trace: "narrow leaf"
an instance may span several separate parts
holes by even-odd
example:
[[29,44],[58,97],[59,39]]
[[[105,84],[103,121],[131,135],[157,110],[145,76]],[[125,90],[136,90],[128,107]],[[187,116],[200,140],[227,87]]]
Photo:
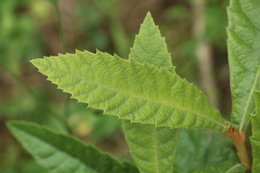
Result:
[[246,127],[249,121],[249,114],[253,112],[254,108],[253,99],[253,93],[255,86],[255,82],[257,78],[257,67],[260,63],[260,4],[255,0],[231,0],[230,6],[228,9],[229,23],[228,30],[228,46],[229,62],[231,78],[232,104],[232,120],[235,124],[240,125],[239,130],[245,130]]
[[[156,127],[151,125],[139,124],[132,123],[128,120],[124,120],[122,126],[129,148],[134,161],[140,172],[145,173],[173,173],[173,165],[177,140],[177,130],[173,129],[160,127]],[[154,23],[150,13],[148,13],[141,27],[138,35],[136,36],[133,48],[131,50],[130,59],[134,59],[140,62],[147,62],[155,65],[159,67],[165,67],[170,70],[175,71],[171,63],[171,58],[167,50],[165,42],[161,36],[159,29]]]
[[255,92],[255,98],[256,110],[256,114],[251,116],[252,128],[252,135],[250,139],[251,140],[252,150],[253,159],[252,172],[255,173],[259,173],[260,171],[260,90],[256,91]]
[[119,162],[114,159],[110,156],[106,154],[102,153],[95,148],[89,145],[85,145],[78,140],[70,136],[58,133],[51,130],[42,126],[39,126],[35,124],[26,122],[9,122],[8,126],[11,131],[17,139],[30,154],[37,160],[39,164],[46,168],[52,173],[105,173],[109,172],[114,173],[123,173],[127,172],[132,173],[138,173],[138,171],[135,167],[130,164],[126,162]]
[[223,131],[227,130],[228,122],[222,118],[220,114],[214,107],[210,105],[205,95],[193,85],[182,79],[176,74],[174,74],[163,68],[160,69],[150,64],[141,64],[133,60],[126,60],[115,57],[105,53],[99,52],[96,55],[89,52],[78,52],[75,54],[60,55],[56,57],[47,57],[43,59],[38,59],[32,60],[33,64],[54,83],[66,92],[71,93],[73,98],[77,99],[81,102],[88,103],[90,107],[103,110],[106,114],[118,116],[122,119],[127,119],[137,123],[150,124],[161,127],[180,128],[211,128],[219,131]]

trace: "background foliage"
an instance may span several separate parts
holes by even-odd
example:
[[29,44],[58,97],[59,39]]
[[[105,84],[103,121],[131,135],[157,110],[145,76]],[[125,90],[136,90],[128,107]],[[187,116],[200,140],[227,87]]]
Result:
[[[37,0],[0,0],[0,7],[0,172],[7,173],[22,173],[47,172],[37,165],[13,138],[4,123],[11,119],[31,121],[51,127],[64,133],[72,134],[83,141],[88,143],[95,144],[104,151],[112,153],[121,158],[129,158],[129,153],[117,119],[107,116],[101,116],[101,112],[88,109],[82,104],[77,103],[73,100],[68,100],[69,95],[65,94],[58,90],[52,85],[29,64],[30,59],[47,55],[56,55],[63,51],[58,23],[55,10],[55,1]],[[174,58],[177,73],[181,76],[203,88],[208,86],[202,86],[199,70],[200,66],[196,57],[197,46],[200,39],[206,39],[210,43],[214,77],[218,96],[216,102],[224,115],[230,113],[230,97],[226,45],[226,37],[225,28],[227,24],[226,13],[227,0],[208,0],[204,13],[206,23],[204,32],[200,38],[194,37],[193,25],[197,22],[193,14],[193,0],[145,0],[141,2],[136,0],[129,1],[125,0],[68,0],[59,2],[66,44],[68,52],[74,53],[75,49],[95,51],[97,49],[111,53],[115,52],[121,56],[127,58],[135,35],[147,11],[151,11],[156,22],[160,27],[162,35],[166,37],[168,48]],[[179,133],[182,137],[177,147],[175,169],[180,172],[188,172],[206,166],[217,166],[224,161],[231,160],[230,166],[237,161],[235,153],[229,140],[225,137],[210,131],[205,132],[200,130],[192,131],[183,130]]]

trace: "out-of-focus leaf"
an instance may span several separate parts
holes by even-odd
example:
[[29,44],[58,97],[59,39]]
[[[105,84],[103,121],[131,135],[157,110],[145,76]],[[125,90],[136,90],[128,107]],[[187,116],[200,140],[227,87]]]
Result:
[[50,2],[54,4],[57,3],[57,0],[47,0]]
[[209,165],[221,165],[223,162],[230,161],[234,164],[239,162],[235,151],[233,150],[231,142],[227,137],[214,132],[197,129],[197,130],[188,131],[184,130],[180,130],[180,139],[177,146],[176,156],[174,170],[181,173],[189,173],[192,171],[198,170]]
[[223,50],[225,47],[225,45],[223,45],[223,40],[226,40],[226,31],[225,29],[227,22],[225,19],[226,16],[225,15],[226,6],[220,6],[218,1],[214,2],[216,3],[212,3],[212,4],[207,6],[206,11],[206,15],[205,13],[206,19],[206,31],[207,37],[210,41],[212,43],[215,45],[216,45],[221,49]]
[[129,52],[129,40],[124,30],[124,29],[120,23],[114,19],[110,19],[112,20],[110,23],[110,29],[114,44],[115,47],[117,51],[118,55],[126,59]]
[[222,165],[220,166],[216,166],[206,167],[200,170],[201,171],[196,171],[192,173],[244,173],[244,169],[242,165],[241,164],[237,164],[231,167],[226,167]]
[[18,160],[16,164],[12,164],[14,165],[7,167],[9,168],[1,168],[0,166],[0,172],[3,173],[37,173],[35,172],[40,173],[47,173],[47,170],[35,163],[35,162],[27,160],[24,159],[23,161],[19,160]]
[[69,105],[66,105],[69,107],[70,113],[69,117],[67,117],[67,121],[74,134],[75,135],[81,138],[85,138],[88,137],[93,143],[98,142],[110,136],[114,133],[120,128],[120,124],[119,120],[115,117],[109,116],[103,116],[101,111],[93,110],[88,108],[87,109],[85,104],[79,103],[75,101],[71,101]]
[[17,139],[23,146],[26,150],[32,154],[35,159],[39,162],[39,164],[46,168],[53,173],[87,173],[85,172],[94,173],[105,173],[109,172],[114,173],[128,173],[138,173],[137,169],[128,162],[120,162],[114,159],[110,156],[106,154],[102,153],[95,148],[89,145],[85,145],[78,140],[70,136],[58,133],[42,126],[26,122],[9,122],[8,126],[11,131]]
[[[1,58],[0,65],[8,69],[12,72],[18,74],[20,71],[21,64],[29,57],[36,56],[42,56],[42,52],[43,48],[41,43],[40,36],[36,28],[36,20],[29,15],[25,15],[31,10],[28,2],[12,0],[1,0],[0,3],[0,56]],[[20,8],[22,9],[25,7],[25,3],[27,5],[25,9],[25,14],[17,15],[15,11]]]

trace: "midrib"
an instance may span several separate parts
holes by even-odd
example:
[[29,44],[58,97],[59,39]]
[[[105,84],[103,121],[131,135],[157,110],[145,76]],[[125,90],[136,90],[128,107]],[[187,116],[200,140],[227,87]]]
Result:
[[154,144],[154,156],[156,169],[156,173],[160,173],[159,168],[158,158],[157,141],[158,143],[157,138],[157,128],[156,127],[152,127],[153,129],[153,135],[154,137],[153,138],[154,142],[153,140]]
[[252,86],[247,100],[245,108],[243,112],[241,123],[239,129],[241,132],[244,128],[244,126],[246,119],[246,117],[248,113],[248,109],[253,96],[254,91],[258,80],[260,74],[260,70],[258,70],[256,75]]

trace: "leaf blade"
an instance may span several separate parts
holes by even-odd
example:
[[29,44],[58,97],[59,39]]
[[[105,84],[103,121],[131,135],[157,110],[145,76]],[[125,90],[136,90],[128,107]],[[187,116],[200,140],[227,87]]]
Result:
[[174,171],[182,173],[189,173],[202,168],[210,166],[219,166],[223,167],[224,165],[228,168],[235,164],[239,162],[236,152],[232,149],[232,144],[228,137],[224,136],[223,135],[213,131],[201,129],[196,129],[190,130],[180,129],[180,138],[178,142],[175,159],[174,166]]
[[146,62],[147,63],[153,64],[159,67],[165,67],[171,71],[174,71],[175,68],[172,66],[171,57],[170,53],[168,52],[166,42],[165,44],[165,39],[161,36],[159,28],[155,24],[153,20],[152,16],[150,12],[148,12],[146,16],[144,21],[141,26],[138,35],[136,35],[134,45],[130,52],[129,58],[135,60],[136,60],[142,63]]
[[232,120],[235,124],[239,126],[240,131],[245,130],[246,127],[249,121],[249,114],[253,112],[254,107],[252,95],[255,86],[254,82],[257,75],[257,67],[260,63],[260,21],[258,16],[260,15],[259,8],[260,10],[260,5],[249,0],[232,0],[228,9],[229,23],[228,30],[228,55],[230,70],[231,79],[230,81],[231,85],[232,97]]
[[[13,121],[8,123],[8,127],[14,135],[27,151],[29,151],[39,163],[41,165],[49,170],[54,173],[83,173],[87,172],[92,173],[104,173],[108,171],[113,172],[138,172],[136,168],[130,164],[126,162],[121,163],[117,161],[107,154],[103,154],[92,146],[84,144],[74,138],[70,136],[61,134],[53,131],[45,127],[36,125],[32,123],[24,122]],[[97,159],[100,162],[96,162]]]
[[157,173],[162,172],[168,173],[173,171],[173,165],[178,134],[177,130],[168,128],[162,127],[157,128],[151,125],[144,125],[133,123],[126,122],[124,119],[122,126],[128,144],[130,148],[130,152],[137,166],[141,172]]
[[[226,131],[228,122],[222,118],[220,114],[214,107],[209,104],[205,95],[193,85],[182,79],[176,74],[172,73],[165,69],[161,69],[149,64],[141,64],[133,60],[123,60],[104,53],[98,52],[96,55],[89,52],[77,52],[77,54],[60,55],[55,58],[48,58],[32,60],[32,62],[43,74],[47,75],[49,80],[56,84],[66,92],[71,93],[73,97],[84,103],[88,103],[91,108],[104,110],[106,114],[119,116],[122,119],[127,119],[137,123],[150,124],[163,127],[178,128],[211,128],[220,131]],[[173,113],[178,116],[172,116]],[[154,110],[159,109],[159,111]]]

